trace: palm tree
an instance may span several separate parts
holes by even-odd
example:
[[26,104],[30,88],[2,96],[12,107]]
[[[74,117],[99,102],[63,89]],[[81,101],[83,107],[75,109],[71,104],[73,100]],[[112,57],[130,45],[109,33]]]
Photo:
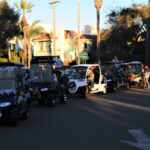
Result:
[[44,28],[39,25],[39,21],[40,22],[38,19],[37,21],[35,21],[30,25],[29,26],[26,34],[28,43],[28,67],[30,67],[31,54],[32,48],[32,43],[31,45],[32,39],[36,37],[42,33],[46,33]]
[[26,67],[26,44],[27,46],[26,39],[26,33],[28,28],[28,24],[26,18],[26,13],[28,13],[32,11],[33,5],[32,3],[27,3],[27,1],[25,0],[21,0],[19,4],[16,2],[14,4],[15,7],[22,12],[21,26],[24,33],[24,63]]
[[100,62],[100,26],[99,28],[100,24],[100,13],[99,12],[102,5],[102,0],[94,0],[94,2],[97,14],[97,60],[99,64]]

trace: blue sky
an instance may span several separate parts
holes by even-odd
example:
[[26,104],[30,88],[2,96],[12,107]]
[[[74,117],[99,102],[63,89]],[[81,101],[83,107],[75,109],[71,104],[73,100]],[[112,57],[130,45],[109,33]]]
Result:
[[[56,26],[59,27],[63,27],[64,29],[68,29],[77,30],[77,20],[78,0],[60,0],[60,1],[56,6]],[[52,25],[52,6],[49,4],[47,4],[53,0],[27,0],[27,2],[31,2],[34,5],[32,13],[28,14],[27,16],[28,22],[33,22],[31,21],[39,20],[44,24]],[[103,0],[103,4],[101,10],[101,28],[102,28],[106,27],[105,23],[107,19],[107,17],[106,17],[110,10],[113,9],[121,7],[126,7],[130,6],[134,3],[139,4],[147,4],[148,2],[148,0]],[[80,0],[80,13],[81,29],[82,32],[84,25],[96,25],[96,11],[94,5],[94,0]],[[14,2],[19,2],[19,0],[8,0],[8,1],[12,6]]]

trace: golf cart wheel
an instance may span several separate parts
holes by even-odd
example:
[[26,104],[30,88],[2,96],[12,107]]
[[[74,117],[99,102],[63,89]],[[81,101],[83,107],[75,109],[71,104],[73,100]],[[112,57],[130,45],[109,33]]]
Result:
[[26,111],[25,113],[21,115],[21,119],[26,120],[28,119],[28,115]]
[[70,84],[69,82],[68,92],[74,94],[76,90],[76,83],[75,82],[71,82]]
[[47,106],[52,107],[54,107],[56,102],[53,98],[52,100],[47,100]]
[[104,96],[107,92],[107,89],[105,88],[106,89],[102,92]]
[[87,86],[86,86],[82,88],[81,91],[81,96],[84,98],[86,98],[90,93],[89,87]]
[[66,104],[68,100],[68,99],[67,95],[63,95],[65,96],[60,97],[60,103]]
[[42,100],[40,99],[38,99],[38,104],[41,105],[42,104]]
[[140,89],[143,89],[144,88],[144,84],[143,81],[140,81],[138,86],[139,86]]
[[110,92],[112,93],[116,92],[117,88],[117,85],[116,84],[112,84],[110,87]]
[[10,112],[10,120],[9,120],[10,122],[10,126],[17,126],[17,119],[18,121],[17,114],[17,108],[15,107],[11,109]]

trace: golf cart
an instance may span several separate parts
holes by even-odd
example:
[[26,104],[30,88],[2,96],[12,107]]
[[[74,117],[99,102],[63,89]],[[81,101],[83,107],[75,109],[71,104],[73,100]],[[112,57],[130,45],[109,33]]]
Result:
[[144,88],[144,80],[143,73],[144,73],[142,69],[143,67],[143,66],[142,62],[138,61],[133,61],[126,63],[122,64],[122,66],[124,69],[128,78],[129,86],[131,87],[135,87]]
[[107,91],[110,92],[114,92],[121,87],[125,87],[128,88],[129,86],[128,80],[126,75],[121,64],[122,64],[122,62],[108,61],[104,61],[106,62],[102,62],[101,66],[102,68],[102,72],[104,76],[105,80],[107,84]]
[[[54,106],[57,98],[58,99],[59,99],[61,103],[66,103],[67,101],[67,97],[65,88],[63,83],[58,80],[56,81],[55,79],[56,77],[58,79],[57,76],[59,74],[58,70],[57,73],[54,67],[54,63],[55,63],[53,59],[55,57],[51,56],[36,56],[31,60],[30,75],[30,83],[29,87],[30,93],[30,99],[38,100],[39,104],[46,104],[49,106]],[[55,78],[54,78],[54,74],[55,76]]]
[[[86,97],[88,94],[97,93],[102,92],[100,93],[106,94],[106,85],[103,81],[103,77],[101,73],[101,69],[99,65],[97,64],[79,64],[81,65],[76,65],[72,66],[70,70],[70,74],[68,78],[69,78],[69,83],[68,92],[72,94],[79,93],[82,97]],[[88,80],[89,76],[89,72],[93,74],[94,74],[93,81]]]
[[23,65],[19,63],[0,63],[0,120],[2,120],[9,121],[10,125],[15,126],[17,125],[17,121],[19,118],[23,119],[27,119],[28,108],[27,101],[27,92],[25,87],[25,83],[23,83],[23,76],[20,75],[21,69]]

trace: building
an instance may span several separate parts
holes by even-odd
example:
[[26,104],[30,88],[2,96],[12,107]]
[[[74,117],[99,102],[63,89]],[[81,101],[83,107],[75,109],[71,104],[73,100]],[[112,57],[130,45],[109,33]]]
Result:
[[[61,28],[59,28],[56,33],[56,38],[55,42],[56,47],[55,52],[54,54],[53,46],[54,43],[53,36],[52,34],[44,36],[36,37],[38,38],[33,39],[34,47],[34,56],[44,56],[49,55],[54,56],[55,53],[55,55],[60,56],[61,60],[65,63],[68,63],[73,61],[76,60],[77,55],[78,51],[77,49],[78,49],[77,45],[78,41],[77,33],[75,31],[69,30],[64,30]],[[80,53],[85,52],[86,50],[86,52],[90,51],[92,46],[93,40],[93,35],[89,35],[83,34],[80,37]]]

